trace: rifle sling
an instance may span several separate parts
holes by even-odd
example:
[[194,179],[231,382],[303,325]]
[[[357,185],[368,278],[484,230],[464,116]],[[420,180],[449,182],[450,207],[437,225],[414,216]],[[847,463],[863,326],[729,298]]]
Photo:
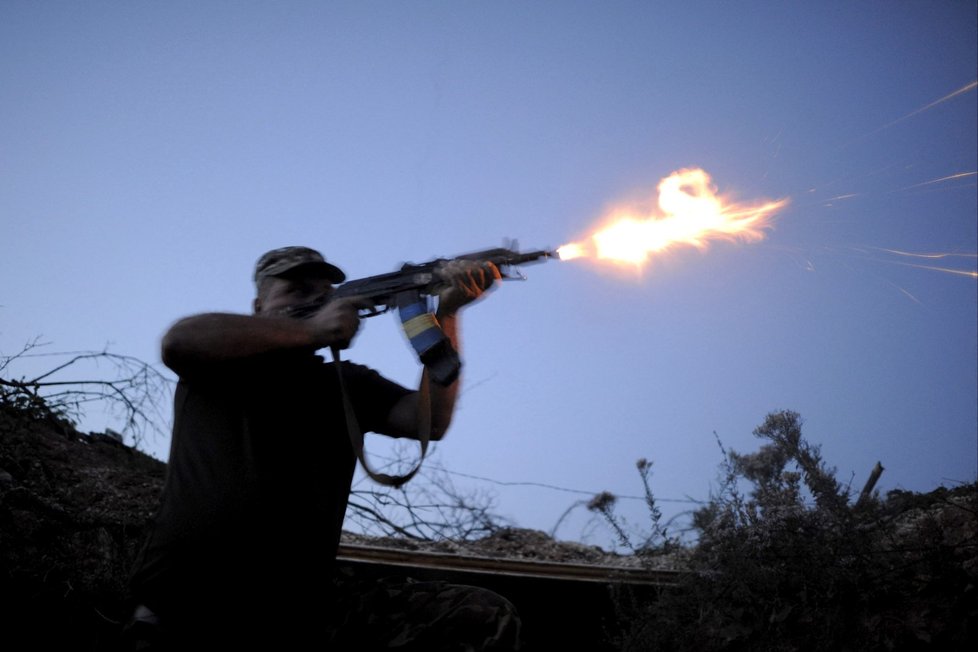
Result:
[[403,475],[391,475],[373,470],[367,461],[364,446],[364,435],[359,426],[345,386],[339,350],[331,346],[334,365],[337,375],[344,408],[346,427],[351,444],[358,460],[369,477],[380,484],[397,488],[409,481],[420,469],[427,451],[431,433],[431,408],[430,381],[427,368],[423,368],[422,378],[418,392],[418,438],[420,446],[420,455],[417,463],[412,470]]

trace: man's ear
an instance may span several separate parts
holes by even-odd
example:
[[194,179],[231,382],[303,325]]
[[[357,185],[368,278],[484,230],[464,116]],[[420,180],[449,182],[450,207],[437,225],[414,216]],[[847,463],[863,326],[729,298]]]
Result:
[[260,297],[256,297],[253,301],[253,313],[258,315],[261,311],[262,305]]

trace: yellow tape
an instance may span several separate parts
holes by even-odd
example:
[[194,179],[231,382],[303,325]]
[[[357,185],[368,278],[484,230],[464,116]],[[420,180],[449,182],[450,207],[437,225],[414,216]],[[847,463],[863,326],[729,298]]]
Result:
[[411,339],[427,330],[431,328],[436,328],[439,326],[437,321],[431,313],[424,313],[413,318],[402,324],[402,327],[407,337]]

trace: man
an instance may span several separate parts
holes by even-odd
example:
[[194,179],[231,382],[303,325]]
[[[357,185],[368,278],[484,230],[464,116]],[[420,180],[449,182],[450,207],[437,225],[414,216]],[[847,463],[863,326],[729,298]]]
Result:
[[[346,276],[316,251],[303,247],[286,247],[265,253],[256,264],[253,315],[207,313],[179,320],[162,338],[162,359],[180,378],[175,394],[174,428],[164,492],[152,531],[132,573],[132,595],[141,604],[129,629],[131,637],[169,649],[224,649],[242,647],[345,649],[348,645],[370,650],[355,633],[341,632],[342,622],[363,624],[363,618],[336,614],[344,598],[331,589],[332,570],[356,462],[344,416],[343,395],[335,368],[314,353],[323,348],[347,349],[359,328],[359,311],[370,304],[357,296],[325,301]],[[342,363],[343,382],[360,429],[396,437],[418,437],[419,395],[358,364]],[[448,627],[454,638],[471,629],[473,609],[500,616],[504,623],[488,622],[470,633],[478,642],[459,641],[444,649],[493,649],[514,647],[517,625],[510,605],[494,594],[476,596],[474,608],[468,594],[453,592],[447,602],[434,594],[402,603],[446,604],[463,619]],[[479,298],[500,276],[491,262],[451,261],[437,271],[446,288],[438,296],[437,320],[448,339],[459,350],[458,310]],[[431,438],[440,439],[450,424],[458,389],[458,380],[446,387],[430,387]],[[323,306],[302,320],[289,316],[291,308],[322,300]],[[384,614],[371,614],[368,620],[373,637],[384,630]],[[430,632],[418,638],[417,649],[434,649]],[[396,623],[389,631],[410,643],[404,623]],[[403,598],[403,586],[383,594]]]

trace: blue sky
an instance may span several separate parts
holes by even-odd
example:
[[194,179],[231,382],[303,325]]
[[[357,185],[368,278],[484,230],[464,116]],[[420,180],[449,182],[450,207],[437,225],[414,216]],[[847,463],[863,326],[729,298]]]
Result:
[[[830,464],[858,489],[878,459],[886,468],[878,487],[917,490],[975,480],[978,460],[978,344],[975,277],[920,267],[975,271],[976,213],[976,19],[973,2],[673,2],[8,2],[0,7],[0,268],[7,282],[0,298],[0,353],[8,355],[39,335],[53,352],[104,348],[157,363],[159,337],[176,318],[199,311],[248,311],[253,261],[268,248],[300,243],[318,248],[355,278],[390,271],[401,264],[492,247],[516,237],[523,248],[553,247],[586,235],[610,206],[632,196],[652,197],[659,179],[682,167],[702,166],[721,190],[743,199],[791,198],[764,242],[672,251],[656,258],[640,277],[623,277],[574,261],[526,267],[529,282],[506,284],[464,316],[465,377],[457,421],[434,457],[452,471],[508,482],[638,495],[635,459],[653,460],[653,487],[661,499],[707,498],[720,460],[714,431],[729,449],[755,450],[751,431],[774,409],[796,409]],[[419,371],[391,316],[369,319],[349,355],[413,385]],[[502,512],[524,526],[548,530],[581,493],[491,485]],[[558,536],[610,543],[579,510],[561,526]],[[168,441],[149,444],[164,457]],[[665,502],[671,512],[691,504]]]

